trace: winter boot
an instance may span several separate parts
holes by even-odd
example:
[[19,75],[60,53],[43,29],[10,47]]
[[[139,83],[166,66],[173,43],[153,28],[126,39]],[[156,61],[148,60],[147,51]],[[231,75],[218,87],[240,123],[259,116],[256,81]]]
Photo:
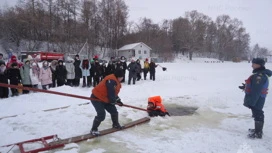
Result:
[[248,132],[251,134],[255,132],[255,129],[248,129]]
[[261,139],[263,134],[263,126],[264,122],[260,121],[255,121],[255,129],[251,129],[251,132],[253,133],[248,134],[248,137],[253,139],[256,138]]
[[114,114],[116,115],[111,115],[112,123],[113,123],[112,126],[113,128],[120,129],[120,130],[124,128],[124,127],[119,124],[118,118],[118,114]]
[[98,126],[100,125],[101,121],[99,121],[95,116],[94,122],[93,120],[93,125],[91,130],[90,133],[95,136],[97,136],[101,133],[98,131]]

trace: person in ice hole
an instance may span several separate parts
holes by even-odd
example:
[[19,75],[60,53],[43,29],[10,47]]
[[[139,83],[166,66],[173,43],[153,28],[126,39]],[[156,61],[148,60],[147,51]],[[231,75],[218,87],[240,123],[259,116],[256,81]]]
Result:
[[147,111],[150,117],[160,116],[164,116],[166,115],[170,116],[170,115],[167,111],[162,103],[162,100],[160,96],[153,96],[155,97],[150,97],[148,98],[148,102]]

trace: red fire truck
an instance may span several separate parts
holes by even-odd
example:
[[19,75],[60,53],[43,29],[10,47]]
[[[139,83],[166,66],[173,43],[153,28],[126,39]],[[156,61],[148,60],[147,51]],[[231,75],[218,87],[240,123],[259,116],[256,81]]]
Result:
[[21,61],[22,61],[30,56],[34,59],[36,59],[40,61],[46,60],[47,61],[57,60],[62,59],[63,61],[64,57],[64,53],[49,52],[39,51],[22,51],[21,54]]

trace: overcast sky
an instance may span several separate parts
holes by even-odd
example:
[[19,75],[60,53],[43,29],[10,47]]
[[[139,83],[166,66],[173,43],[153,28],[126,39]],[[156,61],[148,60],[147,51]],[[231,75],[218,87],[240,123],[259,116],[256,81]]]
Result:
[[[173,19],[178,17],[183,16],[186,11],[196,10],[209,16],[214,20],[219,15],[226,14],[233,18],[237,18],[243,22],[244,26],[250,34],[251,38],[251,44],[259,43],[262,47],[266,47],[272,50],[272,11],[272,0],[125,0],[125,1],[129,8],[129,20],[135,22],[139,21],[140,18],[145,17],[152,19],[156,23],[160,23],[164,19]],[[7,3],[9,5],[14,5],[18,0],[0,0],[1,4]]]

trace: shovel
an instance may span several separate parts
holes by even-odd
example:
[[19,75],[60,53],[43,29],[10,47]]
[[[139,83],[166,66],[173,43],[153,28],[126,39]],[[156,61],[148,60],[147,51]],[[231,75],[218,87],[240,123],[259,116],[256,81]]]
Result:
[[160,66],[162,65],[157,65],[161,67],[163,71],[166,71],[168,69],[165,67]]

